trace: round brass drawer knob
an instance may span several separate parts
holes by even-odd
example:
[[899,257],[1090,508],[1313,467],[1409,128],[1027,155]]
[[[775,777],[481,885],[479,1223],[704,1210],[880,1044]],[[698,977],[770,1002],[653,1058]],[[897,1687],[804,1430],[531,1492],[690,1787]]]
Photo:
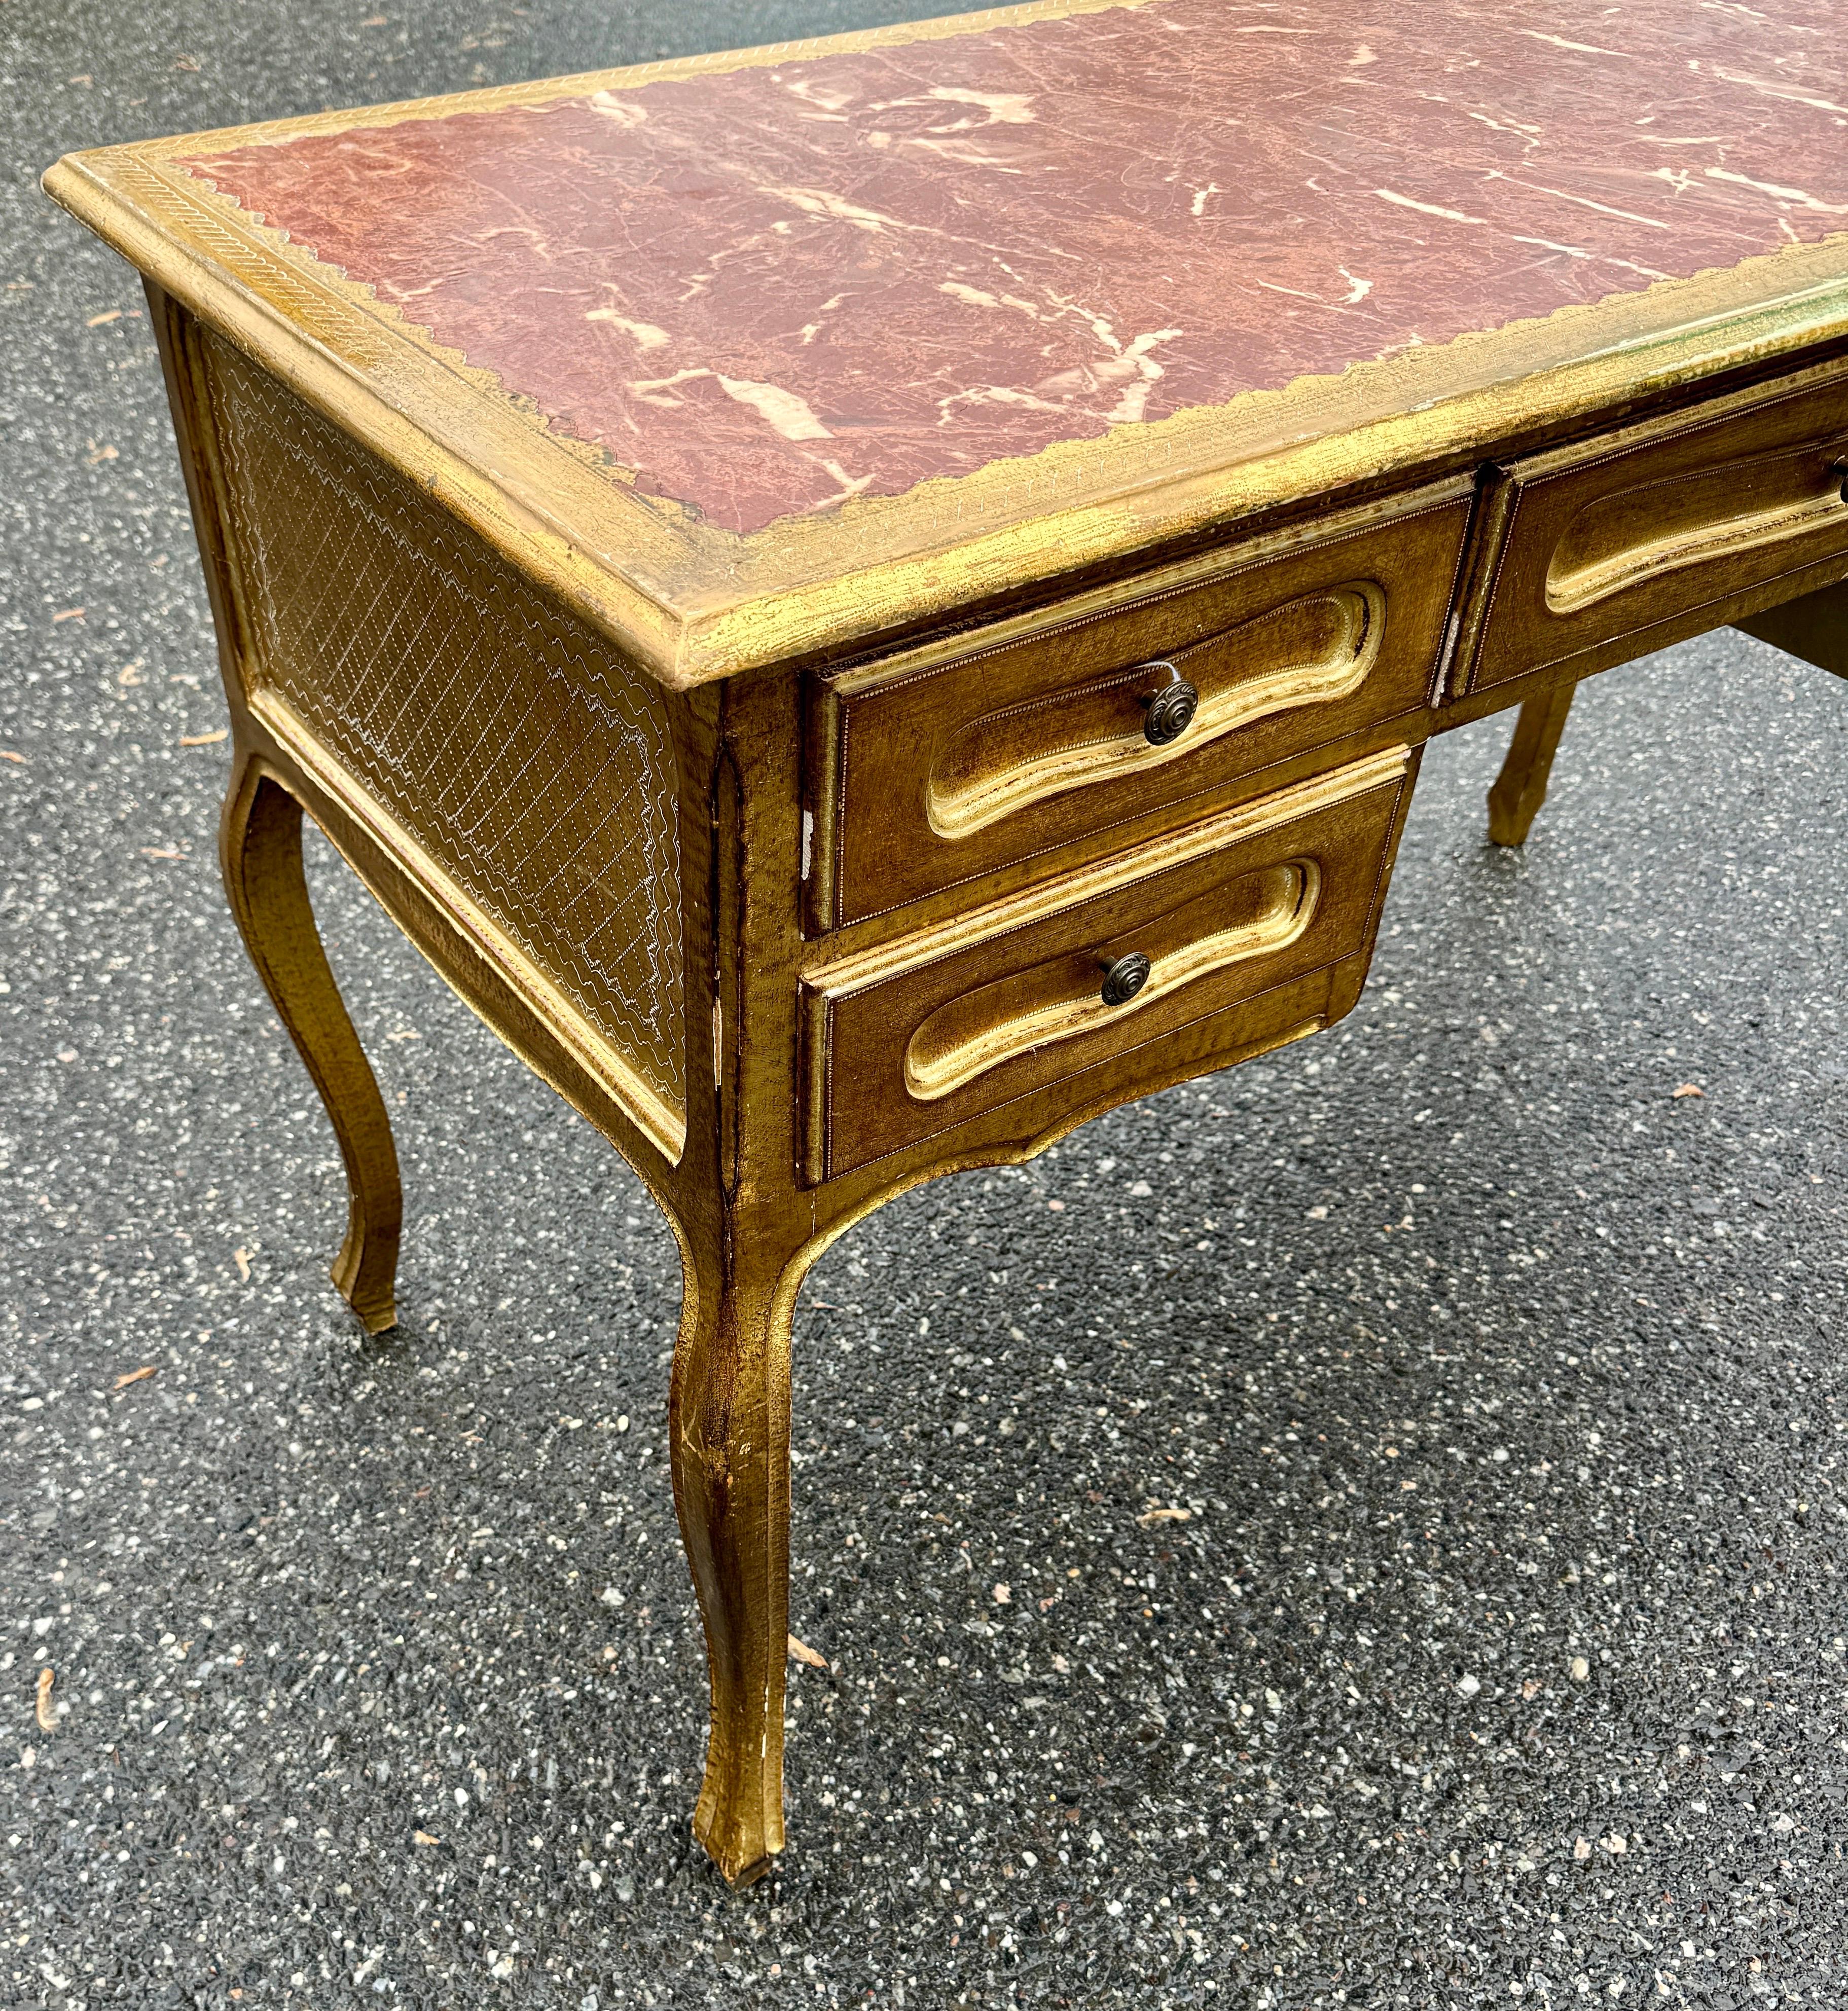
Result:
[[1155,692],[1145,701],[1144,731],[1147,743],[1157,747],[1169,745],[1180,737],[1191,723],[1198,707],[1199,695],[1195,685],[1181,678],[1171,665],[1152,667],[1168,669],[1171,681]]
[[1131,952],[1113,960],[1102,962],[1105,975],[1101,993],[1102,1001],[1106,1006],[1117,1006],[1127,1003],[1140,992],[1148,981],[1152,968],[1149,959],[1141,952]]
[[1827,470],[1828,477],[1832,484],[1839,490],[1844,502],[1848,504],[1848,459],[1835,462]]

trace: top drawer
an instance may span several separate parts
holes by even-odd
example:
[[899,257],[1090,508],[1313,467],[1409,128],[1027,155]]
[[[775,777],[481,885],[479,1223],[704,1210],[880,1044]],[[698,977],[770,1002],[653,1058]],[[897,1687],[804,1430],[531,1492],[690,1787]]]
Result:
[[[1442,641],[1469,507],[1470,483],[1458,480],[1168,572],[993,629],[985,647],[945,646],[815,682],[810,692],[811,913],[822,929],[863,920],[1113,827],[1424,707]],[[1172,739],[1147,701],[1165,686],[1184,682],[1198,694],[1192,715]]]
[[1767,604],[1766,587],[1788,578],[1791,593],[1821,586],[1848,570],[1848,370],[1836,364],[1720,401],[1514,464],[1504,472],[1506,530],[1490,587],[1469,690],[1482,690],[1537,669],[1572,662],[1582,674],[1640,655]]

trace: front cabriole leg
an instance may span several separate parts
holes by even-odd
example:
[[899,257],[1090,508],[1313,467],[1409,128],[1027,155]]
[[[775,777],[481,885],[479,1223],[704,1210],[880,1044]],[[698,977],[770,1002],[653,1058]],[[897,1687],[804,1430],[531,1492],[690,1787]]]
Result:
[[703,1234],[682,1233],[684,1303],[671,1384],[669,1436],[675,1504],[704,1624],[710,1683],[710,1724],[703,1785],[694,1819],[694,1833],[734,1887],[763,1878],[783,1845],[782,1762],[789,1543],[790,1333],[794,1301],[810,1253],[772,1241],[726,1212]]

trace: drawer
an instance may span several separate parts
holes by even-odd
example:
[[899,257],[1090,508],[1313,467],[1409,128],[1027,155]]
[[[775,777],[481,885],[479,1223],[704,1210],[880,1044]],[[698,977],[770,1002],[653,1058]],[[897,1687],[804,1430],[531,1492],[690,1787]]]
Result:
[[[976,910],[942,927],[823,966],[804,980],[806,1172],[812,1180],[849,1171],[1088,1071],[1113,1067],[1107,1100],[1134,1094],[1161,1077],[1162,1042],[1180,1030],[1219,1018],[1225,1045],[1263,1038],[1266,1021],[1255,1002],[1294,981],[1349,957],[1363,970],[1418,756],[1401,746],[1216,816],[1063,880]],[[1141,959],[1141,987],[1126,997],[1127,959]]]
[[1516,462],[1504,471],[1505,535],[1490,586],[1469,689],[1479,690],[1542,667],[1572,662],[1582,674],[1642,654],[1768,604],[1782,582],[1793,595],[1848,574],[1848,369],[1836,365],[1578,446]]
[[[821,930],[865,919],[1112,830],[1144,813],[1259,774],[1269,766],[1419,710],[1428,703],[1468,520],[1471,484],[1454,482],[1188,566],[988,633],[981,646],[938,645],[931,653],[814,681],[809,732],[811,920]],[[1150,697],[1178,678],[1198,692],[1184,729],[1163,744]],[[1422,738],[1408,727],[1381,739]]]

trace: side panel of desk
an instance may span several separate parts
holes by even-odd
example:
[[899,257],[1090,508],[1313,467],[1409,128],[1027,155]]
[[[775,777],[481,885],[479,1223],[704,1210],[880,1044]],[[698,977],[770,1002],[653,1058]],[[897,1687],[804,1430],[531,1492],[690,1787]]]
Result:
[[511,984],[659,1152],[677,1159],[686,1134],[685,900],[675,701],[415,489],[219,335],[179,315],[170,345],[190,390],[190,426],[223,587],[227,681],[235,706],[399,869]]

